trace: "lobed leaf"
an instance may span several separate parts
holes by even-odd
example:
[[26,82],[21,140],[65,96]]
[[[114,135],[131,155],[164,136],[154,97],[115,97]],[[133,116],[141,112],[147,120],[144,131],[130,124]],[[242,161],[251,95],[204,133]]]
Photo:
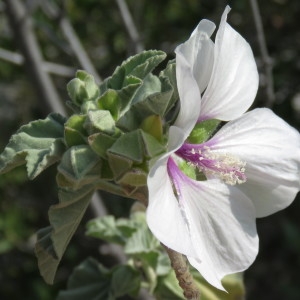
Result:
[[144,51],[136,55],[129,58],[123,62],[121,66],[117,67],[115,71],[112,76],[108,79],[107,83],[107,87],[113,89],[118,90],[125,86],[126,86],[126,81],[128,76],[133,76],[142,80],[160,63],[165,59],[166,55],[163,51],[151,50],[147,50],[149,51]]
[[140,127],[144,119],[152,115],[156,115],[164,119],[165,117],[173,106],[174,105],[172,97],[173,93],[173,88],[167,78],[162,78],[160,81],[160,91],[152,93],[152,94],[145,96],[145,98],[142,97],[132,105],[128,111],[117,121],[117,126],[124,131],[131,131]]
[[[69,182],[72,188],[78,188],[88,183],[96,181],[100,179],[101,163],[102,163],[100,157],[87,145],[80,145],[76,146],[73,146],[66,151],[62,157],[60,164],[58,166],[58,172],[64,177],[58,176],[58,179],[64,179]],[[60,184],[60,181],[58,181],[58,186],[65,186],[65,184]]]
[[38,239],[36,245],[36,253],[41,275],[47,283],[52,284],[60,261],[64,253],[66,248],[69,243],[81,220],[89,204],[91,198],[94,192],[94,185],[86,185],[79,190],[63,189],[59,189],[59,197],[60,203],[56,205],[51,206],[49,212],[49,218],[51,226],[41,230],[38,233]]
[[26,164],[28,177],[32,180],[48,167],[58,161],[61,157],[65,149],[65,145],[63,141],[64,133],[64,126],[65,118],[57,113],[49,114],[46,119],[34,121],[21,127],[11,138],[8,144],[0,156],[0,173],[5,173],[18,166]]
[[126,85],[118,90],[108,89],[102,94],[103,95],[96,100],[98,109],[104,110],[108,110],[115,121],[126,112],[128,111],[135,95],[137,91],[143,82],[139,79],[130,75],[129,77],[126,77]]
[[115,126],[115,122],[111,114],[108,110],[92,110],[87,113],[87,117],[85,122],[84,124],[84,128],[88,131],[89,135],[96,133],[100,132],[99,131],[107,134],[112,135],[114,134],[116,130]]
[[[140,129],[124,134],[115,141],[107,151],[108,160],[110,167],[114,174],[115,181],[127,185],[127,184],[135,186],[145,185],[148,167],[147,163],[145,163],[145,158],[157,156],[165,150],[164,146],[160,143],[151,135]],[[135,163],[136,167],[131,168]]]
[[96,133],[89,136],[88,138],[88,142],[93,151],[99,155],[101,157],[107,159],[107,150],[114,144],[117,139],[116,138],[106,134],[99,132],[101,133]]
[[139,254],[152,252],[152,251],[156,252],[160,244],[159,242],[150,231],[146,223],[145,217],[145,213],[139,212],[138,212],[134,214],[136,222],[139,224],[136,231],[127,240],[124,250],[126,254],[134,255]]
[[127,238],[131,236],[136,230],[136,224],[132,220],[126,219],[120,219],[116,220],[114,216],[106,216],[92,220],[87,223],[87,230],[86,235],[101,239],[106,241],[123,245],[125,244]]

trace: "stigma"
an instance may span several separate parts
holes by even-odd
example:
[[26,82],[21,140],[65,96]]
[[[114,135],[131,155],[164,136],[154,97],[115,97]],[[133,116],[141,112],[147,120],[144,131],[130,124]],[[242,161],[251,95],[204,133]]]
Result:
[[231,185],[240,184],[246,182],[245,167],[246,163],[241,160],[237,157],[228,153],[221,153],[211,150],[209,146],[202,144],[198,145],[192,144],[184,144],[181,148],[176,151],[176,154],[183,159],[196,168],[206,176],[206,178],[219,178],[227,184]]

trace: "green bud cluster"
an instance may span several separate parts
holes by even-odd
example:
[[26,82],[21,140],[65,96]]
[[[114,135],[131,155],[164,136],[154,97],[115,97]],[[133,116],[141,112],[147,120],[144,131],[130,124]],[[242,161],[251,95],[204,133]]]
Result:
[[176,105],[178,98],[175,76],[175,62],[169,63],[164,71],[157,76],[152,73],[153,69],[165,59],[166,55],[161,51],[151,51],[143,52],[126,60],[121,66],[116,69],[112,76],[107,78],[99,87],[95,82],[93,77],[84,71],[78,71],[75,78],[68,83],[67,88],[71,100],[67,104],[75,113],[64,123],[64,139],[67,149],[63,156],[59,169],[58,180],[60,186],[80,187],[96,179],[105,180],[124,188],[129,197],[138,188],[146,185],[147,176],[152,159],[165,151],[166,135],[169,126],[176,116]]

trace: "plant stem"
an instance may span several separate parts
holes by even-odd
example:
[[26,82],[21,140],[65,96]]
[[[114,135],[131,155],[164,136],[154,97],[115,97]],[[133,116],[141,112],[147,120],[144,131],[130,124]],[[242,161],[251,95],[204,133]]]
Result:
[[171,265],[175,272],[178,281],[180,286],[183,290],[184,295],[187,300],[199,300],[200,298],[200,292],[197,286],[194,281],[189,269],[185,256],[171,249],[164,245],[163,245],[166,250],[171,262]]

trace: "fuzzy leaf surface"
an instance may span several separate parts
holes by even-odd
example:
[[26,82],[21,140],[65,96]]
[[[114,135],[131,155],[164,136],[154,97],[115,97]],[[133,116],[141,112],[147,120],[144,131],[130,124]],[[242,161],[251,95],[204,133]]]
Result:
[[61,157],[65,149],[65,145],[63,141],[64,133],[64,126],[65,118],[57,113],[51,113],[46,119],[34,121],[21,127],[11,138],[8,144],[0,156],[0,173],[5,173],[18,166],[26,164],[28,179],[33,179],[48,167],[58,161]]

